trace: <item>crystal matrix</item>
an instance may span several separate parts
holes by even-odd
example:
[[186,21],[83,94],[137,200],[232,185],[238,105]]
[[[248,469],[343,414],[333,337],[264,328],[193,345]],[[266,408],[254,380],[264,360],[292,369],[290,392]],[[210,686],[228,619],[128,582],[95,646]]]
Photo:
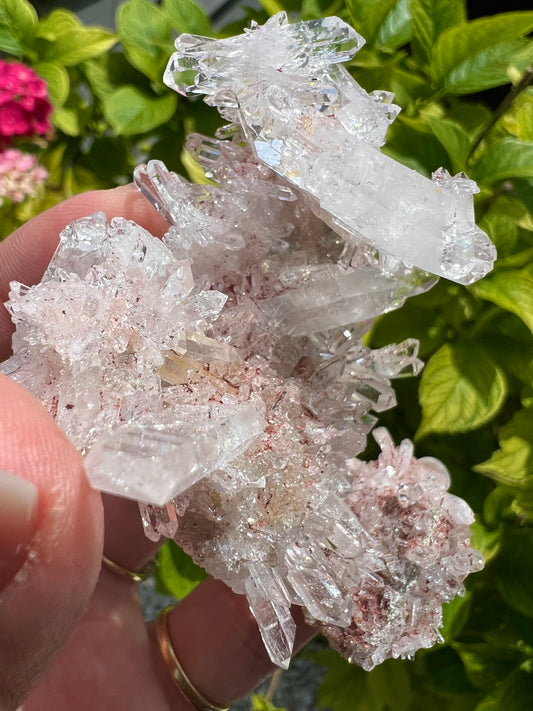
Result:
[[401,305],[405,297],[428,289],[438,273],[468,283],[490,269],[493,247],[472,222],[471,181],[438,171],[431,182],[388,159],[378,151],[396,110],[388,94],[368,96],[339,65],[361,46],[363,39],[337,18],[288,26],[283,13],[240,37],[217,41],[182,35],[167,73],[170,82],[191,93],[203,93],[232,123],[214,139],[192,134],[187,145],[212,183],[194,186],[153,161],[136,169],[136,184],[170,223],[162,242],[128,220],[116,217],[109,225],[99,213],[68,226],[42,283],[30,289],[13,282],[8,307],[17,326],[13,356],[1,369],[34,391],[84,454],[89,478],[97,488],[139,500],[146,535],[173,537],[201,566],[247,597],[272,660],[286,667],[296,633],[290,607],[296,603],[344,655],[368,670],[388,657],[407,656],[437,640],[442,603],[461,593],[464,576],[483,565],[479,554],[469,547],[469,524],[473,519],[467,504],[446,492],[449,481],[444,465],[433,459],[415,460],[409,441],[395,447],[385,429],[373,433],[383,452],[375,463],[358,460],[378,413],[396,404],[390,379],[418,372],[417,343],[411,340],[372,351],[361,341],[373,317]]

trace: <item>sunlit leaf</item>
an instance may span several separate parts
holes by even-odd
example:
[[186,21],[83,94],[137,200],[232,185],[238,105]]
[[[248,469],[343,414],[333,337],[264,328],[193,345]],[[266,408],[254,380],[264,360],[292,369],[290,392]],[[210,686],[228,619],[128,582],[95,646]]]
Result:
[[70,81],[68,73],[64,67],[59,64],[47,63],[39,63],[34,66],[35,70],[40,77],[46,81],[49,96],[52,103],[56,106],[62,106],[65,102],[69,94],[70,86]]
[[63,33],[44,47],[40,55],[42,61],[62,64],[66,66],[71,66],[104,53],[116,44],[117,40],[116,36],[110,31],[96,27],[78,28],[74,27]]
[[464,171],[471,146],[472,138],[462,126],[454,121],[443,118],[429,119],[429,124],[433,133],[446,150],[450,159],[450,165],[453,173]]
[[69,10],[61,8],[52,10],[39,24],[37,36],[41,38],[49,40],[53,42],[63,35],[72,31],[78,31],[84,27],[75,14]]
[[0,0],[0,51],[6,52],[15,56],[20,57],[24,54],[36,31],[38,20],[35,8],[26,0]]
[[146,132],[168,121],[173,115],[176,109],[177,101],[176,96],[170,92],[162,97],[152,97],[132,86],[126,86],[119,89],[105,98],[103,104],[106,117],[113,128],[119,135],[132,135]]
[[356,27],[370,44],[378,47],[397,48],[407,43],[410,39],[412,33],[409,0],[374,0],[373,2],[362,3],[361,7],[352,7],[353,13],[356,17],[355,22]]
[[464,596],[455,595],[457,596],[443,605],[443,623],[440,632],[445,641],[453,640],[460,632],[467,620],[469,615],[472,599],[471,593],[467,591]]
[[212,35],[212,28],[209,19],[202,7],[193,0],[163,0],[162,9],[169,17],[173,26],[181,33],[185,32],[187,33],[203,35]]
[[491,142],[476,163],[471,166],[470,173],[478,181],[488,184],[498,183],[508,179],[533,177],[533,141],[523,141],[510,137]]
[[475,294],[481,298],[493,302],[502,308],[515,314],[524,322],[533,334],[533,271],[531,267],[526,267],[521,269],[497,271],[471,287]]
[[428,362],[422,374],[419,393],[423,416],[417,437],[422,437],[431,432],[441,432],[454,433],[467,431],[480,426],[494,417],[502,405],[506,395],[507,389],[504,373],[490,358],[487,352],[478,344],[472,341],[458,341],[454,343],[448,343],[441,347]]
[[410,0],[410,9],[412,18],[414,39],[418,42],[424,54],[425,59],[429,59],[436,41],[442,32],[449,28],[462,23],[465,19],[465,10],[463,0]]
[[520,485],[527,476],[533,477],[533,409],[524,409],[518,411],[511,420],[500,432],[498,437],[500,448],[494,452],[490,459],[475,466],[475,471],[485,474],[502,483],[513,485]]
[[471,547],[481,553],[487,564],[498,552],[502,533],[501,529],[491,530],[487,528],[477,519],[471,526]]
[[250,695],[251,711],[285,711],[285,709],[274,705],[263,696],[255,694]]
[[500,121],[502,126],[511,134],[517,138],[526,141],[533,142],[533,87],[529,87],[527,91],[523,91],[514,101],[511,109],[504,114]]
[[452,94],[464,94],[478,91],[509,82],[507,68],[512,64],[527,66],[532,57],[531,43],[521,39],[533,29],[533,12],[502,13],[488,18],[482,18],[454,26],[442,33],[433,48],[430,68],[430,74],[435,85]]
[[194,563],[190,557],[179,547],[172,541],[168,541],[160,550],[158,554],[158,566],[156,570],[156,577],[159,589],[167,594],[173,595],[178,600],[187,596],[206,576],[205,571]]
[[168,14],[159,7],[146,0],[129,0],[119,6],[117,13],[117,26],[120,39],[123,44],[130,62],[140,71],[157,83],[161,83],[163,70],[173,50],[172,23]]

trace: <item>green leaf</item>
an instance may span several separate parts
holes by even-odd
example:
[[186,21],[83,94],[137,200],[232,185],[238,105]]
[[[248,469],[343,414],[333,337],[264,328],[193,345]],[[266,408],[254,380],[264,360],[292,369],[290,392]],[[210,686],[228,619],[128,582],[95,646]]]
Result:
[[529,476],[533,476],[533,409],[524,409],[516,412],[510,422],[502,428],[498,437],[500,448],[493,453],[490,459],[475,466],[474,470],[507,485],[519,485]]
[[475,707],[474,711],[499,711],[499,703],[497,695],[491,695],[493,694],[487,696]]
[[430,175],[435,169],[448,161],[448,154],[440,142],[434,135],[426,120],[399,115],[389,130],[387,143],[383,147],[383,152],[410,167],[426,175]]
[[117,13],[117,25],[120,39],[125,48],[128,59],[136,68],[157,83],[162,84],[162,75],[167,62],[173,50],[172,37],[172,24],[170,18],[161,8],[156,6],[147,0],[130,0],[119,6]]
[[533,28],[533,12],[516,12],[502,14],[475,20],[452,27],[441,34],[433,49],[430,67],[430,75],[436,87],[440,88],[452,94],[466,94],[508,83],[507,68],[515,63],[526,66],[530,60],[531,44],[525,40],[521,42],[518,38],[525,37]]
[[143,75],[129,63],[122,52],[109,52],[99,57],[85,62],[83,68],[85,75],[94,94],[102,101],[108,96],[124,86],[133,85],[140,90],[146,89],[150,94],[152,90],[149,79]]
[[533,141],[522,141],[516,138],[508,137],[490,143],[476,163],[471,166],[470,172],[475,179],[489,185],[513,178],[528,178],[533,177]]
[[431,91],[426,78],[422,73],[417,74],[413,71],[408,71],[401,66],[395,66],[392,70],[391,74],[390,87],[395,96],[395,103],[403,107],[408,106],[419,98],[429,98]]
[[72,66],[101,54],[112,48],[116,43],[117,39],[115,35],[109,31],[95,27],[81,28],[72,27],[50,42],[47,42],[40,53],[40,57],[43,62],[50,62],[62,64],[66,66]]
[[70,89],[70,81],[68,73],[64,67],[59,64],[47,63],[37,63],[34,68],[38,75],[46,81],[50,99],[54,106],[59,107],[64,104],[68,97]]
[[504,114],[500,120],[502,126],[511,134],[515,137],[525,141],[533,141],[533,87],[529,87],[526,91],[524,91],[515,99],[511,108]]
[[513,500],[513,496],[505,486],[496,486],[487,497],[483,505],[483,519],[491,526],[498,526],[505,520],[512,516],[511,512],[511,508]]
[[26,0],[0,0],[0,50],[17,57],[23,56],[28,45],[32,40],[36,30],[38,22],[37,12],[33,6]]
[[497,561],[497,578],[498,590],[506,603],[526,617],[533,618],[533,529],[527,528],[513,531],[503,539],[502,546]]
[[410,0],[410,7],[412,19],[414,40],[417,41],[423,52],[425,60],[429,59],[436,41],[443,31],[465,21],[465,10],[463,0]]
[[379,47],[394,49],[404,46],[410,41],[412,34],[411,16],[409,8],[409,0],[396,0],[391,4],[390,9],[380,24],[379,29],[375,37],[374,44]]
[[59,38],[64,34],[73,31],[78,31],[83,28],[83,25],[74,13],[65,9],[55,9],[39,23],[37,35],[39,37],[53,42]]
[[52,121],[55,127],[64,133],[69,136],[79,136],[80,132],[80,124],[78,114],[75,109],[68,107],[60,107],[52,114]]
[[106,187],[93,172],[80,165],[74,165],[65,169],[64,184],[65,193],[69,196],[92,190],[97,190]]
[[450,164],[451,168],[454,173],[460,172],[465,170],[466,162],[470,151],[471,141],[471,137],[463,127],[454,121],[444,118],[433,118],[429,120],[429,124],[433,133],[445,149],[450,159]]
[[411,20],[409,8],[409,0],[379,0],[365,4],[355,12],[360,16],[356,23],[356,27],[365,38],[370,45],[394,49],[408,43],[412,35]]
[[416,437],[420,438],[432,432],[451,433],[463,432],[474,429],[491,420],[499,410],[506,396],[507,388],[504,372],[493,362],[485,349],[474,341],[459,341],[443,345],[434,355],[427,364],[422,374],[419,393],[423,416]]
[[278,2],[278,0],[259,0],[260,4],[267,13],[271,16],[276,14],[284,9],[283,5]]
[[285,709],[280,707],[275,706],[263,696],[251,694],[250,698],[251,704],[251,711],[285,711]]
[[533,676],[531,672],[520,669],[517,669],[509,675],[505,681],[499,695],[499,704],[496,711],[531,711],[533,708]]
[[167,14],[173,26],[181,33],[189,33],[207,36],[212,35],[212,28],[210,20],[202,8],[193,0],[163,0],[162,8],[163,12]]
[[467,676],[474,686],[489,691],[500,682],[520,663],[522,656],[519,651],[506,645],[481,642],[483,643],[465,644],[454,643],[453,647],[457,652],[463,662]]
[[498,553],[502,532],[500,529],[490,530],[483,525],[478,519],[471,526],[471,538],[470,543],[472,548],[479,551],[487,563],[491,559]]
[[179,600],[187,596],[206,576],[205,571],[194,563],[190,557],[171,540],[162,546],[158,554],[158,565],[156,569],[156,577],[159,589]]
[[346,0],[346,4],[349,14],[356,29],[361,32],[364,21],[367,16],[377,5],[381,3],[381,0]]
[[518,222],[524,219],[527,214],[527,210],[521,201],[505,196],[498,196],[492,203],[479,222],[480,228],[487,232],[497,249],[499,261],[498,266],[502,266],[502,259],[508,255],[513,253],[518,235]]
[[177,99],[175,95],[170,93],[161,97],[152,97],[132,86],[124,86],[106,97],[103,102],[104,112],[109,122],[118,135],[132,135],[147,132],[167,122],[174,114],[177,104]]
[[365,675],[368,691],[368,705],[370,709],[377,711],[381,709],[385,711],[409,711],[414,696],[406,663],[399,660],[388,660]]
[[332,711],[354,711],[354,700],[357,700],[357,711],[409,711],[414,696],[406,663],[398,660],[387,660],[370,672],[365,672],[361,669],[350,664],[332,650],[312,654],[313,659],[317,664],[326,666],[326,672],[317,691],[316,701],[318,708],[326,708]]
[[472,599],[471,593],[468,590],[463,597],[458,595],[450,601],[444,604],[442,609],[443,611],[443,623],[440,632],[446,642],[452,640],[459,635],[469,616]]
[[533,334],[533,279],[532,266],[519,269],[497,271],[471,287],[472,291],[480,298],[493,302],[502,308],[515,314],[524,322]]
[[326,708],[332,711],[353,711],[355,699],[361,711],[368,711],[368,707],[364,702],[364,697],[366,693],[366,686],[365,673],[361,668],[351,665],[339,655],[329,650],[312,655],[317,664],[326,666],[326,671],[317,691],[316,700],[318,708]]

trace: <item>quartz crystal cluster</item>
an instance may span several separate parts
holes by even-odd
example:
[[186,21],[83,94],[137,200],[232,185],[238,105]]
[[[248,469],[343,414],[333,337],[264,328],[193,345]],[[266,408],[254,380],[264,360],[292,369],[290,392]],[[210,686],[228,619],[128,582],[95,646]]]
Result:
[[289,664],[296,630],[290,607],[297,604],[345,656],[368,670],[388,657],[407,656],[437,640],[442,604],[462,592],[464,576],[482,566],[481,556],[468,544],[473,514],[463,501],[448,493],[449,478],[443,464],[430,458],[416,460],[408,440],[396,447],[382,427],[373,433],[382,451],[375,463],[359,460],[378,413],[396,404],[390,379],[417,373],[421,367],[413,339],[372,351],[362,340],[374,317],[400,305],[407,296],[427,290],[440,274],[467,284],[490,270],[494,248],[472,221],[472,183],[464,176],[452,178],[441,170],[430,181],[385,157],[378,149],[397,110],[388,94],[367,95],[341,66],[364,42],[355,31],[337,18],[289,25],[283,13],[237,37],[219,41],[182,34],[166,74],[168,82],[187,93],[203,93],[231,123],[212,138],[191,134],[186,147],[204,168],[209,184],[191,184],[155,160],[136,169],[135,182],[170,224],[162,242],[120,216],[108,223],[100,212],[65,228],[56,253],[41,283],[31,288],[13,282],[8,307],[16,326],[12,357],[0,368],[37,395],[83,453],[90,482],[101,490],[138,500],[147,536],[173,538],[205,569],[247,597],[272,660],[281,666]]

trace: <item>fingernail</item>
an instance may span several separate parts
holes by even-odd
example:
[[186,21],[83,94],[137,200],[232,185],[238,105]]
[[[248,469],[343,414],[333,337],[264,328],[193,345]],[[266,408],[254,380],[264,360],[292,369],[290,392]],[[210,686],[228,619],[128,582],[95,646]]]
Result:
[[24,562],[29,546],[36,532],[38,520],[38,502],[39,496],[37,487],[32,483],[12,473],[0,469],[0,590],[7,586]]

